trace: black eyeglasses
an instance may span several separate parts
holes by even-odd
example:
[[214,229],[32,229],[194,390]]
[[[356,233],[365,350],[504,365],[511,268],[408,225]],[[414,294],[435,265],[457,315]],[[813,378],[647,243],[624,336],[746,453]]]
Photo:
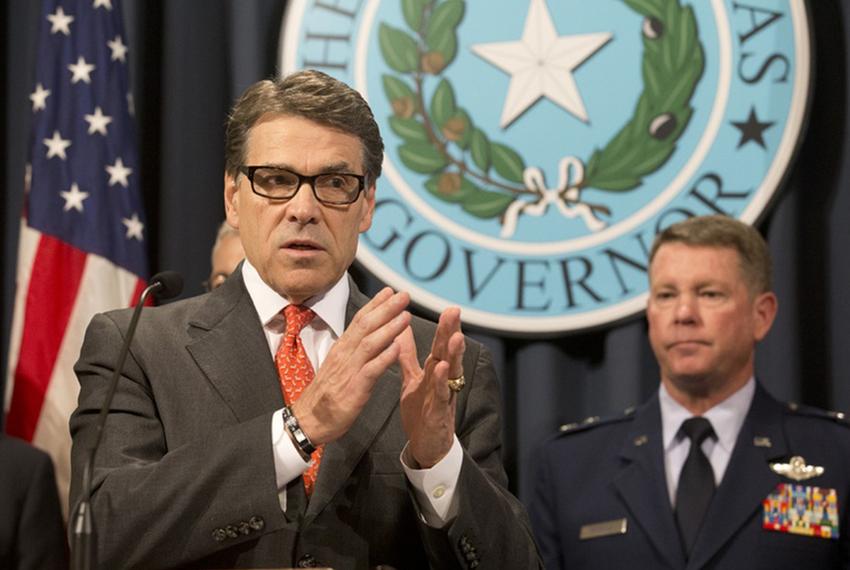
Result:
[[365,187],[365,176],[349,173],[325,173],[309,176],[285,169],[271,166],[241,166],[237,169],[244,174],[250,182],[252,190],[256,195],[275,200],[288,200],[294,197],[304,182],[308,183],[317,201],[325,205],[345,205],[355,202]]

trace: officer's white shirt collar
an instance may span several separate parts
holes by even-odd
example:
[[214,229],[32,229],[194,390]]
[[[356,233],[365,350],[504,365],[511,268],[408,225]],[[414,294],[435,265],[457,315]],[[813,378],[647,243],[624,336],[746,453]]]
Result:
[[[242,267],[242,275],[246,288],[264,327],[276,328],[277,322],[284,323],[280,312],[290,303],[264,282],[255,269],[246,258]],[[347,271],[327,292],[317,295],[306,300],[303,305],[312,309],[321,320],[332,332],[333,336],[337,338],[343,333],[345,326],[345,314],[350,292]],[[321,324],[316,322],[314,326]]]
[[[725,400],[714,406],[703,414],[711,423],[717,438],[707,438],[701,446],[712,467],[717,485],[722,481],[740,431],[753,400],[755,389],[755,380],[751,376],[745,385]],[[659,390],[666,481],[671,505],[675,506],[675,499],[679,476],[690,447],[690,442],[687,437],[679,435],[681,424],[694,415],[675,400],[661,383]]]
[[[745,385],[726,399],[713,407],[703,414],[711,423],[717,437],[717,444],[731,454],[737,438],[753,399],[755,391],[755,379],[751,376]],[[694,415],[690,411],[676,401],[669,393],[661,382],[659,392],[661,412],[664,450],[670,449],[676,438],[682,423]]]

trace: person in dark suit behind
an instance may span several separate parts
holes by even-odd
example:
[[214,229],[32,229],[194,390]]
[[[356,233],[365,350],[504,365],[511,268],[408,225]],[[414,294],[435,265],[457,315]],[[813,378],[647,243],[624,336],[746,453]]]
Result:
[[20,440],[0,434],[0,568],[7,570],[63,569],[68,567],[66,542],[62,515],[52,461],[46,453]]
[[[370,109],[359,93],[321,72],[305,71],[250,86],[234,106],[226,130],[225,207],[229,224],[238,229],[247,258],[237,271],[212,293],[144,311],[112,406],[94,473],[93,513],[99,529],[99,561],[106,568],[330,566],[338,570],[376,568],[539,568],[540,562],[524,509],[508,491],[500,454],[499,388],[488,351],[461,333],[459,309],[446,309],[436,324],[409,315],[407,293],[384,289],[368,300],[345,272],[354,259],[359,234],[369,229],[375,209],[375,183],[381,169],[383,143]],[[78,407],[72,417],[72,497],[80,496],[80,477],[115,358],[131,317],[127,310],[96,316],[90,324],[76,368],[81,388]]]
[[607,420],[590,419],[581,425],[565,427],[542,447],[530,515],[547,569],[651,568],[655,569],[850,568],[850,521],[847,502],[850,491],[850,429],[843,414],[778,403],[754,377],[754,346],[767,335],[777,311],[777,300],[771,289],[771,261],[765,242],[755,229],[728,217],[713,216],[689,219],[658,234],[650,255],[647,314],[650,341],[660,368],[661,382],[658,392],[644,405],[620,417]]

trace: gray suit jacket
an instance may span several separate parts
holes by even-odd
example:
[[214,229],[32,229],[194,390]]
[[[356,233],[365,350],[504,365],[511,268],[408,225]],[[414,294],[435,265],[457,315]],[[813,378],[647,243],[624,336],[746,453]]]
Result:
[[[458,489],[460,515],[444,530],[433,530],[422,523],[398,457],[406,441],[399,416],[400,372],[395,365],[380,379],[366,407],[345,436],[326,446],[314,495],[307,502],[300,477],[287,488],[287,512],[281,510],[276,487],[270,429],[271,415],[283,405],[277,375],[258,316],[238,274],[212,293],[144,311],[112,405],[95,468],[93,506],[99,537],[99,561],[107,568],[330,566],[338,570],[371,568],[382,564],[398,568],[538,568],[539,560],[523,508],[505,489],[506,479],[500,457],[499,389],[487,350],[469,338],[463,364],[468,385],[458,398],[457,433],[465,451]],[[78,407],[72,417],[72,505],[79,496],[82,468],[95,433],[96,418],[130,318],[129,309],[96,316],[90,324],[76,369],[81,389]],[[428,354],[435,324],[416,318],[412,324],[420,358]],[[353,284],[345,322],[369,300]]]

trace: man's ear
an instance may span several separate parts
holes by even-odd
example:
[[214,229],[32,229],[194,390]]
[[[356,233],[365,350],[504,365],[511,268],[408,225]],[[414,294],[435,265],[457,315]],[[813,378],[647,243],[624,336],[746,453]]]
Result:
[[364,202],[363,206],[366,210],[360,222],[358,230],[362,233],[368,230],[371,226],[373,216],[375,208],[375,199],[376,187],[374,183],[369,187],[368,187],[364,193]]
[[775,319],[778,309],[778,300],[776,296],[773,292],[766,292],[758,295],[755,299],[753,304],[754,330],[754,340],[757,342],[761,341],[768,333]]
[[238,203],[238,186],[235,178],[226,173],[224,175],[224,202],[226,218],[230,226],[238,230],[239,228]]

